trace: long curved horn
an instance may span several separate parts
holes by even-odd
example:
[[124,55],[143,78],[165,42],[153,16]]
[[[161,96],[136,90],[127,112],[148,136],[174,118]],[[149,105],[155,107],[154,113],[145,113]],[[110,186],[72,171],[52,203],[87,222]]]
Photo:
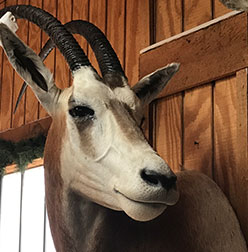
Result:
[[[87,21],[81,20],[74,20],[64,24],[64,25],[68,31],[74,34],[79,34],[83,36],[87,41],[90,45],[92,49],[95,54],[97,60],[104,80],[107,82],[113,75],[117,75],[122,76],[127,80],[127,79],[121,65],[117,55],[109,42],[106,37],[100,29],[93,24]],[[56,45],[49,39],[44,46],[39,54],[43,62]],[[27,85],[24,83],[19,93],[17,101],[15,107],[14,114],[16,110],[21,99],[25,92]]]
[[65,27],[57,19],[47,12],[39,8],[28,5],[17,5],[13,6],[10,6],[0,10],[0,17],[4,15],[8,10],[17,18],[27,19],[29,21],[39,26],[42,30],[46,32],[60,51],[64,56],[72,72],[72,73],[79,69],[83,66],[88,66],[94,69],[91,65],[87,57],[82,49],[74,38],[71,33],[67,31]]
[[93,24],[87,21],[81,20],[73,20],[73,21],[66,23],[65,26],[67,30],[74,34],[79,34],[83,36],[87,41],[90,45],[95,54],[97,60],[103,77],[109,74],[118,74],[126,78],[125,74],[123,70],[117,55],[106,37],[102,31],[97,27]]

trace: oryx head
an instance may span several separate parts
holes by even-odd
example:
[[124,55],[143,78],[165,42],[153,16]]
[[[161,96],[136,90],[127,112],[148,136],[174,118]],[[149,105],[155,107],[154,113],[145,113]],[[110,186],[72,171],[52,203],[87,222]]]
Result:
[[[175,204],[178,199],[178,193],[176,189],[176,177],[164,160],[153,150],[146,140],[140,128],[144,107],[154,99],[178,69],[178,64],[173,63],[143,78],[132,88],[130,87],[116,55],[103,34],[91,24],[79,28],[84,30],[86,39],[91,43],[99,63],[102,74],[101,78],[91,65],[83,51],[71,35],[58,20],[42,10],[29,6],[15,6],[8,8],[16,17],[24,18],[37,24],[51,37],[54,43],[60,50],[68,63],[73,75],[73,85],[63,90],[59,89],[55,84],[51,73],[43,64],[41,59],[14,34],[5,24],[0,24],[0,38],[5,52],[11,64],[32,89],[42,105],[52,117],[54,125],[61,124],[57,131],[62,130],[60,147],[53,140],[53,135],[49,134],[49,142],[54,144],[52,148],[60,150],[59,158],[60,170],[64,188],[70,189],[88,199],[108,208],[125,211],[127,215],[136,220],[143,221],[151,220],[161,214],[167,206]],[[90,33],[85,30],[88,26]],[[90,30],[91,26],[94,31]]]

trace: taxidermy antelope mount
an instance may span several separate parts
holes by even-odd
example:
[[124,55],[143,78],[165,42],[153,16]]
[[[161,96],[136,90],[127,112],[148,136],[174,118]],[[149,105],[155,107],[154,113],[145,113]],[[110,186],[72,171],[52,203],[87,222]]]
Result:
[[49,219],[56,250],[60,252],[101,251],[169,251],[234,252],[248,251],[236,217],[228,201],[215,183],[204,175],[193,172],[182,172],[177,174],[180,197],[176,187],[176,177],[169,167],[148,144],[140,128],[143,107],[155,98],[178,69],[178,64],[173,63],[143,78],[133,88],[129,87],[128,82],[115,53],[104,35],[93,25],[79,20],[67,29],[85,36],[95,52],[102,74],[101,78],[91,65],[86,56],[71,34],[57,19],[40,9],[30,6],[12,6],[1,10],[0,17],[9,10],[17,18],[24,18],[36,24],[47,33],[66,59],[73,74],[73,86],[62,90],[56,87],[51,74],[39,57],[16,36],[6,24],[0,23],[0,41],[11,64],[33,90],[40,102],[52,117],[53,121],[48,134],[44,156],[46,195],[46,201]]

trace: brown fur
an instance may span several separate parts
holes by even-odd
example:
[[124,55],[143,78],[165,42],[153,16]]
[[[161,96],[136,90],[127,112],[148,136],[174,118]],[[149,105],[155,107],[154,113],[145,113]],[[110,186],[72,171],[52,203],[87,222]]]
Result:
[[128,139],[132,139],[133,143],[135,140],[140,141],[144,141],[145,138],[142,132],[138,126],[131,109],[128,105],[125,105],[117,100],[111,100],[109,104],[109,108],[115,117],[116,120],[123,133],[127,138]]
[[[127,216],[122,212],[113,211],[86,200],[70,190],[67,194],[67,199],[69,203],[68,209],[63,209],[66,214],[62,215],[62,203],[60,190],[63,190],[63,184],[59,175],[54,172],[59,172],[59,168],[54,160],[54,152],[53,154],[53,160],[46,156],[46,160],[52,162],[54,166],[49,174],[52,178],[48,178],[48,170],[46,170],[47,199],[48,211],[53,235],[56,248],[58,252],[67,252],[71,251],[84,252],[106,251],[131,252],[157,252],[161,251],[176,252],[247,252],[246,245],[237,219],[228,201],[217,185],[205,175],[194,172],[182,172],[178,174],[178,184],[181,195],[179,203],[172,207],[168,207],[162,215],[154,220],[144,223],[134,221]],[[70,224],[70,231],[63,224],[68,220]],[[61,132],[57,132],[57,136],[61,139]],[[52,127],[50,134],[55,134]],[[49,146],[45,154],[48,156]],[[55,182],[56,179],[61,182]]]
[[66,231],[65,222],[62,211],[63,191],[63,181],[61,177],[60,164],[60,157],[63,135],[64,137],[65,125],[65,117],[57,117],[52,123],[48,134],[45,151],[44,157],[45,175],[45,180],[46,202],[47,208],[50,226],[55,246],[57,251],[76,251],[71,249],[72,245]]

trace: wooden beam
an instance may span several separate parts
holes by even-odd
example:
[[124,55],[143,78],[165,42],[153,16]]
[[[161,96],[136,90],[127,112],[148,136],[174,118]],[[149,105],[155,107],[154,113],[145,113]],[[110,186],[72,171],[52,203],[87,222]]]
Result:
[[[33,161],[33,162],[28,165],[26,169],[30,169],[38,167],[43,165],[43,158],[39,158],[34,160]],[[5,174],[9,174],[13,173],[18,172],[18,170],[15,164],[13,164],[8,166],[7,166],[5,170]]]
[[0,139],[4,139],[2,140],[17,142],[24,139],[27,139],[35,137],[41,134],[45,134],[47,133],[50,126],[52,120],[50,117],[46,117],[46,118],[41,119],[28,124],[22,126],[18,128],[6,130],[7,131],[0,132]]
[[175,76],[159,97],[162,97],[177,93],[183,90],[198,86],[229,75],[248,66],[247,27],[247,13],[242,13],[232,12],[214,21],[210,22],[183,34],[167,40],[166,42],[160,43],[155,47],[151,47],[143,51],[140,57],[140,75],[142,77],[171,62],[177,62],[181,63],[181,70]]

